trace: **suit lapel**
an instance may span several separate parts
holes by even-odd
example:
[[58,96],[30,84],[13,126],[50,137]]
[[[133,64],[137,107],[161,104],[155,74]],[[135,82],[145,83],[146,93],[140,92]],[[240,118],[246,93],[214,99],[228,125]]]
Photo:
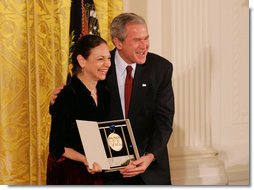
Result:
[[144,78],[144,65],[137,64],[136,67],[134,78],[132,90],[130,106],[129,111],[129,116],[134,115],[135,112],[139,110],[136,109],[138,105],[141,105],[141,102],[139,102],[143,100],[141,99],[142,95],[142,90],[141,92],[142,85]]

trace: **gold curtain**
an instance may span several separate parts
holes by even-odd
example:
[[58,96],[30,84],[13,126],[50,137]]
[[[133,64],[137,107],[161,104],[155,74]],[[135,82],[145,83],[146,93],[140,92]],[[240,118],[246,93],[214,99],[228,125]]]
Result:
[[24,1],[10,0],[1,0],[0,3],[0,110],[0,184],[45,184],[46,162],[48,151],[48,141],[50,126],[50,118],[48,113],[49,101],[49,97],[55,87],[66,81],[69,49],[69,35],[70,1],[62,0],[28,0]]
[[123,11],[123,4],[122,0],[94,0],[94,2],[98,19],[99,20],[99,24],[101,36],[103,38],[107,41],[110,48],[111,49],[113,49],[114,46],[111,40],[109,29],[112,19]]
[[[17,185],[43,185],[46,181],[46,167],[48,152],[48,143],[50,127],[50,116],[48,112],[50,94],[52,93],[53,89],[66,81],[68,66],[69,44],[69,32],[70,10],[71,0],[28,0],[24,1],[8,0],[1,0],[0,3],[0,184]],[[94,0],[99,21],[100,29],[102,37],[110,42],[110,37],[108,32],[109,24],[114,16],[122,12],[122,0]],[[113,48],[113,44],[109,45]]]

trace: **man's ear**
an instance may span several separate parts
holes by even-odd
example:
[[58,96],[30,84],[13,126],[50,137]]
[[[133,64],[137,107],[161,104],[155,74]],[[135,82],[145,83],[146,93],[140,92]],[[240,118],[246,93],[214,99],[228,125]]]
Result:
[[114,44],[117,49],[122,49],[122,43],[118,38],[114,38],[113,41]]

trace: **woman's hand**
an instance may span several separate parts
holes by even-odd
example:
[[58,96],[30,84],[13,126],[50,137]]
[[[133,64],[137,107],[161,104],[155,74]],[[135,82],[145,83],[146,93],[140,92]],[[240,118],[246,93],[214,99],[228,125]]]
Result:
[[86,156],[82,154],[71,148],[65,147],[65,151],[63,155],[65,157],[73,160],[78,161],[83,163],[87,169],[87,170],[89,173],[94,174],[98,172],[102,172],[102,170],[99,164],[97,163],[93,163],[93,168],[91,169],[90,170],[89,165],[87,161]]
[[87,165],[87,169],[90,174],[94,174],[100,172],[102,172],[102,170],[99,164],[94,162],[93,164],[93,168],[91,170],[87,164],[86,167]]

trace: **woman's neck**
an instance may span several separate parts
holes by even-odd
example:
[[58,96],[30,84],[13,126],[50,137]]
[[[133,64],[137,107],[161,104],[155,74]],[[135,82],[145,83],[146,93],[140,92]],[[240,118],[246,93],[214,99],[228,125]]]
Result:
[[91,95],[93,98],[97,106],[97,88],[96,90],[97,82],[99,81],[91,80],[91,79],[84,76],[77,75],[77,76],[82,82],[91,93]]
[[78,76],[80,75],[76,76],[81,80],[83,84],[87,87],[90,92],[92,92],[96,91],[97,81],[93,80],[91,80],[91,79],[84,76]]

